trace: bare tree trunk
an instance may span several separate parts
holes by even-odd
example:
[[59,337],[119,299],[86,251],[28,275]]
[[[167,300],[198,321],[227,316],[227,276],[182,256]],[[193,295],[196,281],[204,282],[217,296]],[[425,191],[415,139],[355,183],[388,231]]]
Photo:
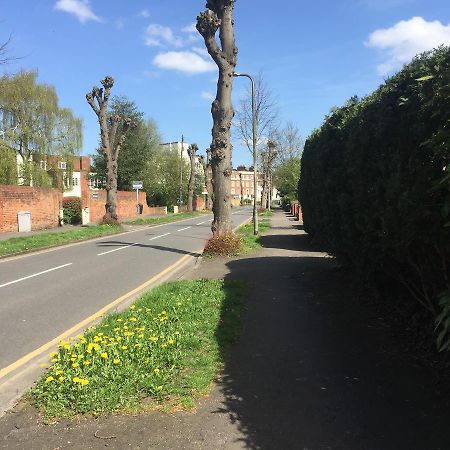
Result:
[[[92,91],[86,94],[87,101],[97,116],[99,121],[102,151],[105,156],[107,165],[106,195],[105,214],[102,221],[109,223],[114,222],[118,222],[117,209],[117,179],[118,167],[117,163],[120,150],[125,140],[126,135],[132,124],[129,118],[123,119],[117,115],[111,118],[108,125],[107,108],[111,89],[114,84],[114,79],[107,75],[101,82],[103,88],[93,87]],[[119,125],[122,125],[120,138],[116,141],[116,136]]]
[[187,211],[193,211],[193,203],[195,184],[195,161],[196,151],[198,150],[198,146],[195,144],[193,144],[188,147],[187,151],[190,159],[190,175],[188,189],[188,196]]
[[[219,72],[216,97],[212,105],[211,110],[213,121],[211,155],[212,179],[214,196],[213,201],[213,209],[214,219],[212,225],[212,232],[215,237],[232,231],[231,223],[230,180],[232,172],[231,158],[232,148],[230,141],[230,129],[234,112],[231,101],[231,97],[234,73],[237,61],[237,49],[235,45],[233,13],[235,0],[208,0],[204,11],[197,17],[197,29],[204,39],[208,52],[218,66]],[[221,48],[217,43],[215,35],[219,29]]]
[[205,182],[207,193],[208,191],[205,208],[209,210],[212,209],[213,198],[212,179],[212,172],[210,160],[210,149],[206,149],[207,157],[205,171]]

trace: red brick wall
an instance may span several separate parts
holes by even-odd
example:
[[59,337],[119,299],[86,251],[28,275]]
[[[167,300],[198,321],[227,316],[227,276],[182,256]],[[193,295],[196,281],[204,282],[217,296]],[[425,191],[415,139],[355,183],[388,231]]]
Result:
[[20,211],[29,211],[31,214],[31,225],[33,230],[57,227],[59,222],[59,212],[62,201],[62,193],[56,189],[37,188],[25,186],[6,186],[2,185],[0,188],[0,232],[14,231],[18,231],[18,224],[17,213]]
[[[136,192],[117,191],[117,209],[119,220],[142,217],[136,213]],[[87,206],[89,207],[90,215],[90,221],[94,223],[100,221],[105,214],[106,192],[105,190],[91,190],[90,193]],[[142,215],[162,215],[166,213],[165,207],[148,207],[147,205],[145,192],[139,192],[139,203],[143,205],[143,211]]]
[[193,206],[195,211],[204,210],[205,208],[205,202],[204,197],[198,196],[197,195],[194,199],[194,202]]

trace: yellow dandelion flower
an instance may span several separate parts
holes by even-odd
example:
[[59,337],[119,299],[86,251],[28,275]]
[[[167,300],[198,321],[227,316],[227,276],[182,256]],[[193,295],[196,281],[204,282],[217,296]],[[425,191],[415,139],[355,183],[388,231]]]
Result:
[[154,370],[153,368],[153,372],[157,374],[161,371],[160,370],[159,368],[155,368]]
[[57,379],[61,382],[66,378],[63,376],[61,376]]
[[78,359],[83,359],[84,357],[83,353],[82,355],[81,353],[79,356],[78,354]]
[[176,330],[175,335],[179,336],[181,334],[179,333],[181,332],[177,331]]
[[117,322],[121,322],[124,321],[120,318],[119,318],[115,321]]
[[81,380],[80,379],[79,377],[75,377],[72,379],[73,383],[77,383]]
[[120,360],[116,358],[113,360],[114,365],[115,364],[119,364],[120,362]]
[[54,379],[54,377],[53,376],[49,376],[47,377],[45,382],[47,383],[53,381]]
[[57,358],[53,358],[52,360],[51,358],[51,362],[53,362],[53,363],[58,361],[58,359]]
[[72,367],[77,368],[75,367],[79,367],[79,363],[75,362],[72,364]]
[[57,376],[61,374],[63,372],[59,370],[57,370],[56,372],[55,370],[55,375],[57,375]]
[[56,352],[52,352],[48,355],[51,357],[55,357],[56,356]]
[[69,344],[65,344],[67,345],[63,345],[65,346],[63,347],[65,350],[69,350],[70,349],[70,345]]
[[84,386],[85,385],[89,384],[89,380],[85,379],[81,379],[80,378],[79,383]]
[[161,348],[166,348],[167,347],[167,343],[166,345],[165,343],[161,345]]
[[158,337],[156,336],[152,336],[148,339],[150,339],[150,341],[154,342],[158,341]]
[[131,305],[130,308],[132,310],[134,310],[136,307],[136,305]]
[[128,347],[124,345],[122,346],[121,347],[122,350],[127,350]]
[[177,302],[176,304],[177,306],[181,306],[183,304],[181,302]]
[[87,360],[82,363],[85,365],[90,365],[91,363],[91,362]]
[[161,385],[159,387],[158,385],[156,389],[158,390],[156,391],[161,391],[163,388],[163,386]]
[[108,357],[108,356],[107,352],[102,352],[100,356],[105,359],[109,358]]
[[176,340],[170,339],[168,341],[169,346],[170,345],[174,345],[175,341]]
[[131,317],[129,320],[133,322],[136,322],[137,320],[135,317]]

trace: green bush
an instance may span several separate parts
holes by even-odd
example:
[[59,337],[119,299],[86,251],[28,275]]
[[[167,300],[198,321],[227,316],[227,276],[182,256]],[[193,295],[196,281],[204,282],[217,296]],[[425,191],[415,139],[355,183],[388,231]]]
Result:
[[63,200],[63,219],[64,223],[69,224],[80,224],[82,220],[82,212],[81,199],[77,197],[64,197]]
[[308,138],[302,158],[299,194],[306,230],[327,245],[329,251],[353,268],[356,277],[372,287],[387,286],[397,289],[401,286],[405,294],[429,311],[437,322],[440,335],[438,344],[441,349],[450,347],[450,308],[445,309],[443,300],[450,289],[450,48],[443,47],[417,57],[399,73],[389,79],[372,94],[364,99],[353,98],[342,107],[334,110],[325,120],[323,125]]

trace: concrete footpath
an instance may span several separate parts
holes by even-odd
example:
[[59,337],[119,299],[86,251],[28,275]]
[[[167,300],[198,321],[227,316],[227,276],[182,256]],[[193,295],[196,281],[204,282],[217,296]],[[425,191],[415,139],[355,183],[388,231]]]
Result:
[[200,400],[195,411],[170,414],[154,413],[135,416],[114,416],[92,419],[64,420],[54,425],[43,425],[32,407],[20,405],[0,420],[0,448],[17,449],[204,449],[395,450],[449,450],[450,403],[433,371],[420,363],[415,355],[406,353],[391,331],[389,321],[375,314],[351,294],[350,281],[333,259],[313,245],[298,223],[281,211],[277,211],[272,220],[272,229],[264,238],[265,249],[243,258],[205,260],[183,278],[218,278],[247,280],[251,287],[246,303],[242,335],[231,351],[223,373],[208,396]]

